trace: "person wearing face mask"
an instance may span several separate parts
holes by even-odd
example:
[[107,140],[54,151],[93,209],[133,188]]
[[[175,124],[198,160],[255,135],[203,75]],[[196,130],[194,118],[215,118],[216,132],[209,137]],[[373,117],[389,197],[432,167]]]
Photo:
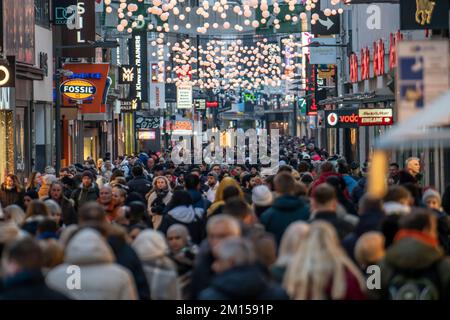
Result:
[[63,183],[59,181],[56,181],[51,184],[49,191],[48,197],[42,200],[44,201],[48,200],[52,200],[56,202],[61,208],[62,214],[61,221],[61,225],[67,226],[73,224],[77,224],[78,220],[77,214],[73,206],[73,202],[65,197],[64,192],[64,187]]
[[10,174],[6,176],[5,182],[1,185],[0,192],[0,200],[1,206],[5,208],[10,205],[14,204],[18,205],[24,209],[24,193],[23,189],[18,180],[17,176],[13,174]]

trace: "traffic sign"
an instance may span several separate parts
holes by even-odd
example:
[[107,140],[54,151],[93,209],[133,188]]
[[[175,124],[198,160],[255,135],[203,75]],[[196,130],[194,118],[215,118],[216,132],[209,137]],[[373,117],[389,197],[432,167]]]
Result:
[[315,35],[331,35],[340,33],[340,15],[331,15],[327,17],[320,8],[320,1],[318,1],[315,7],[311,12],[311,14],[318,14],[319,18],[316,23],[311,25],[311,32]]

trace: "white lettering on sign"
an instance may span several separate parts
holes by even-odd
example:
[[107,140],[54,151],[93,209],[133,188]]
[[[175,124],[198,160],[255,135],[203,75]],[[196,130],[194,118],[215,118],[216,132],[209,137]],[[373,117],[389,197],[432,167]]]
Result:
[[10,89],[8,88],[1,88],[0,93],[0,110],[10,110]]
[[70,15],[67,19],[67,28],[70,30],[77,30],[77,42],[79,43],[83,43],[87,42],[81,37],[81,31],[83,28],[83,16],[85,13],[85,4],[84,2],[80,2],[76,5],[72,5],[67,8],[67,14]]
[[135,39],[135,61],[137,68],[137,74],[136,93],[136,97],[140,100],[142,100],[142,77],[141,56],[141,36],[136,34]]

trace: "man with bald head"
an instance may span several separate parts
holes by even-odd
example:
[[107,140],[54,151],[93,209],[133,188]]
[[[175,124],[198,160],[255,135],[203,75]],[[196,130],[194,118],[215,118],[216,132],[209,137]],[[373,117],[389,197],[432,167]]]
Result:
[[371,231],[363,234],[358,240],[355,246],[355,251],[354,253],[355,259],[362,271],[365,273],[368,266],[377,264],[384,258],[385,254],[385,242],[384,235],[380,232],[375,231]]
[[222,214],[209,218],[206,228],[207,228],[207,238],[201,243],[199,252],[197,258],[197,263],[193,270],[192,281],[192,296],[195,300],[201,291],[208,287],[215,273],[212,268],[212,265],[214,261],[214,257],[211,251],[224,240],[233,237],[241,237],[241,228],[238,220],[231,216]]
[[107,215],[111,215],[112,214],[114,209],[114,205],[112,199],[112,187],[109,185],[106,185],[102,186],[99,193],[99,197],[97,201],[104,209]]

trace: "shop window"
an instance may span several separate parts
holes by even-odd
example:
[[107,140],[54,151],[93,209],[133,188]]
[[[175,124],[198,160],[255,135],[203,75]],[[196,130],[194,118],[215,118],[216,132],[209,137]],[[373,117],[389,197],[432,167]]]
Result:
[[44,27],[50,27],[50,11],[49,0],[34,0],[35,10],[35,20],[36,24],[41,26]]
[[0,182],[3,182],[5,180],[5,176],[9,173],[14,173],[14,157],[15,153],[14,142],[14,134],[13,111],[0,111]]

